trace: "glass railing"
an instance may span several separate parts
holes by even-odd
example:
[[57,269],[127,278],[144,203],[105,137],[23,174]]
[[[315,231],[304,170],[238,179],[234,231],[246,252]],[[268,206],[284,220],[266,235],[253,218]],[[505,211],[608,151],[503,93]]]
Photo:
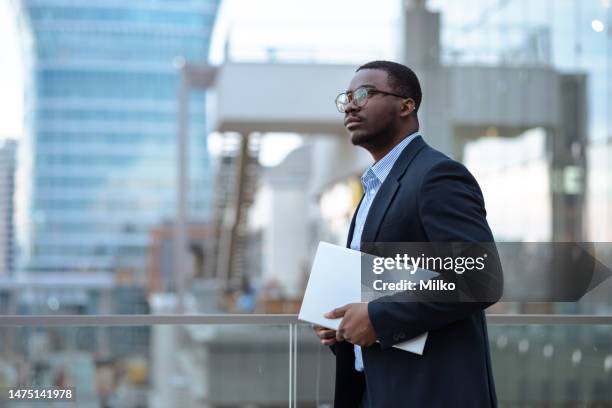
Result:
[[612,407],[612,329],[611,325],[548,325],[534,324],[513,326],[503,325],[492,325],[489,329],[491,352],[497,391],[500,407]]
[[[332,407],[335,363],[332,353],[318,342],[309,325],[298,322],[296,315],[101,315],[95,316],[0,316],[0,388],[3,396],[2,407],[42,406],[105,407]],[[558,315],[489,315],[489,337],[500,407],[610,407],[612,403],[612,316],[578,315]],[[75,395],[72,401],[30,401],[24,405],[23,397],[8,399],[8,391],[20,390],[71,389]]]

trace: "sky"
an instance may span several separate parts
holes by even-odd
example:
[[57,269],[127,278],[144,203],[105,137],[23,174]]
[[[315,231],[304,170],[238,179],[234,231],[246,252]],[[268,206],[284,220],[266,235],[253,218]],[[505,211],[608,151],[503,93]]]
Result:
[[395,52],[394,47],[397,41],[401,0],[378,0],[374,8],[371,0],[282,0],[259,0],[255,1],[241,0],[223,0],[216,24],[210,59],[212,63],[221,63],[225,39],[229,40],[230,56],[239,60],[263,59],[275,51],[282,60],[295,60],[327,63],[357,61],[376,55],[390,58]]
[[10,5],[6,0],[0,1],[0,139],[9,137],[14,138],[20,137],[22,130],[23,100],[23,80],[21,62],[16,33],[15,21],[9,9]]

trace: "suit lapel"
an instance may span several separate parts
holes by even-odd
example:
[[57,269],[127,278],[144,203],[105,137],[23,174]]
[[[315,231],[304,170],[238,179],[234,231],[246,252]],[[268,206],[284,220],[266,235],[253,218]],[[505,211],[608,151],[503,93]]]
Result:
[[379,230],[383,218],[399,187],[398,181],[389,177],[388,177],[381,186],[369,210],[365,223],[363,232],[361,238],[361,243],[369,243],[374,242]]
[[[381,186],[369,210],[365,223],[363,232],[361,238],[361,243],[370,243],[375,241],[383,219],[400,185],[399,181],[406,171],[411,162],[422,149],[427,146],[420,136],[409,143],[400,155],[387,177]],[[354,228],[354,218],[349,236],[352,237],[352,233]]]
[[346,247],[350,248],[354,231],[355,227],[356,217],[360,206],[363,200],[364,196],[363,194],[353,214],[349,230]]

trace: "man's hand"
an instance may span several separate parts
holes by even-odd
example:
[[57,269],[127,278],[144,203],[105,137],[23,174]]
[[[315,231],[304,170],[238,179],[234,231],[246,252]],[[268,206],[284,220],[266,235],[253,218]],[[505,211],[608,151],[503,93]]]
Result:
[[321,344],[325,345],[330,346],[336,343],[336,331],[318,325],[314,325],[313,327],[315,334],[319,337]]
[[331,319],[336,318],[343,318],[336,333],[336,341],[346,340],[350,343],[364,347],[372,345],[376,342],[376,334],[369,317],[367,303],[351,303],[326,313],[324,316]]

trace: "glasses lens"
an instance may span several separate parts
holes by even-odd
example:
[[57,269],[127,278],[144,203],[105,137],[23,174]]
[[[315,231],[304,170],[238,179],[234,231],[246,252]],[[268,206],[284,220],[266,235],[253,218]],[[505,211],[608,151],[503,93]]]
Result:
[[336,101],[336,105],[339,112],[344,113],[345,111],[346,106],[349,102],[348,97],[346,93],[342,93],[337,96]]
[[358,88],[354,91],[353,96],[354,102],[357,106],[362,107],[365,105],[368,96],[368,92],[367,88],[359,87],[361,88]]

